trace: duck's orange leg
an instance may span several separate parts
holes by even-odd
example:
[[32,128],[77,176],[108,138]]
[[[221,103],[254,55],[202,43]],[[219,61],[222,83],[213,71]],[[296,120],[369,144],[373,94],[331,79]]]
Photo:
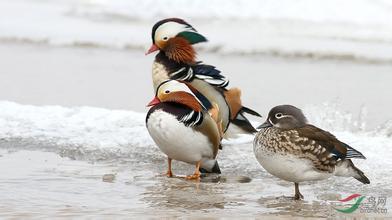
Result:
[[194,174],[186,176],[185,178],[188,180],[199,180],[200,178],[201,172],[200,174],[199,168],[200,170],[201,161],[198,161],[196,165]]
[[166,174],[167,177],[173,177],[172,166],[171,167],[172,161],[172,159],[170,158],[168,158],[168,170]]

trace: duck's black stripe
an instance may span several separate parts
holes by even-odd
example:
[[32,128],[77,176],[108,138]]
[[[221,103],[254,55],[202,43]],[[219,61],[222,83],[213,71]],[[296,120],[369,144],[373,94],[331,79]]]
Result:
[[179,119],[182,122],[187,126],[193,126],[200,125],[202,123],[203,119],[203,114],[201,112],[197,112],[192,110],[191,112]]
[[179,121],[183,123],[187,126],[196,126],[200,125],[203,121],[203,114],[204,113],[195,111],[188,107],[184,105],[178,103],[170,102],[164,102],[152,107],[148,112],[146,118],[146,124],[148,120],[148,119],[152,113],[158,110],[161,110],[171,114],[175,116]]
[[186,67],[182,67],[178,70],[170,73],[170,78],[174,80],[180,80],[188,82],[190,82],[194,79],[194,75],[193,70],[190,66]]
[[201,103],[203,108],[205,108],[205,110],[210,110],[212,108],[212,104],[211,103],[204,95],[197,91],[195,92],[194,93],[198,99],[199,99]]

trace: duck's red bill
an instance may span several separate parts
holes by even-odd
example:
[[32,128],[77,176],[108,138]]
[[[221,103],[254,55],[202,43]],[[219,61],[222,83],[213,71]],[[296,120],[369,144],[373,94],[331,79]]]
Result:
[[160,103],[160,101],[157,97],[153,97],[155,98],[149,102],[147,106],[147,107],[154,106]]
[[144,54],[147,55],[160,49],[154,44],[152,44],[148,51]]

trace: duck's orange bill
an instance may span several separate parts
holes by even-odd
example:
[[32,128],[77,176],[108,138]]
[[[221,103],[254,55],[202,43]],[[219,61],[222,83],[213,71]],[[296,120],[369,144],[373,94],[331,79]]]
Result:
[[144,54],[147,55],[160,49],[154,44],[152,44],[148,51]]
[[157,97],[153,97],[155,98],[149,102],[147,106],[147,107],[152,106],[154,106],[160,103],[161,103],[159,99]]

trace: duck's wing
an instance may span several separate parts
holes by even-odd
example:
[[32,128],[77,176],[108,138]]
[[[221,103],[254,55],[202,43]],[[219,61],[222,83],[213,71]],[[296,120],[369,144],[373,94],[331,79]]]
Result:
[[332,134],[327,131],[321,129],[312,125],[307,125],[297,129],[301,137],[305,137],[316,142],[319,145],[324,148],[327,152],[332,154],[338,159],[342,159],[357,158],[366,159],[366,157],[360,152],[353,148],[347,144],[340,141]]
[[212,85],[220,88],[224,88],[228,86],[229,82],[229,80],[221,74],[221,71],[217,69],[216,68],[215,66],[198,63],[198,64],[192,67],[193,72],[195,77],[199,79],[203,80]]

